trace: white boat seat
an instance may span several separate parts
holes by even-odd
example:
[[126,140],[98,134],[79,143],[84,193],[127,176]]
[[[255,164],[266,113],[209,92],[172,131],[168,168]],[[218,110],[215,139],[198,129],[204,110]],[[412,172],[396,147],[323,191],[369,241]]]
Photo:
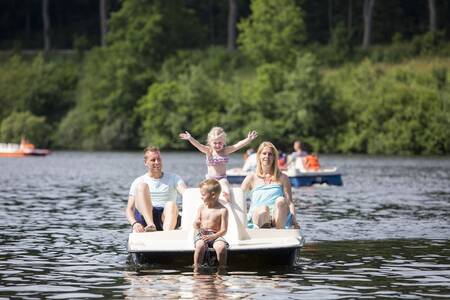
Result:
[[[246,204],[243,192],[239,187],[232,187],[233,197],[233,203],[226,203],[221,200],[221,204],[225,206],[228,210],[228,227],[226,235],[224,237],[229,244],[238,244],[239,241],[249,239],[248,233],[246,229],[247,222],[246,209]],[[193,223],[199,206],[202,202],[199,188],[188,188],[183,195],[182,204],[183,209],[182,212],[181,229],[189,231],[188,238],[193,239],[194,232]]]

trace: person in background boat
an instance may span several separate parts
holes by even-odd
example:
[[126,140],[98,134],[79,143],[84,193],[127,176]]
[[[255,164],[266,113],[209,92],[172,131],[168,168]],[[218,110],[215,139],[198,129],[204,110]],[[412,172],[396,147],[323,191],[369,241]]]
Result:
[[281,150],[279,150],[278,166],[280,170],[287,170],[287,161],[288,159],[286,154]]
[[242,171],[247,172],[255,171],[256,169],[257,162],[256,161],[256,153],[254,149],[253,148],[249,148],[245,153],[244,158],[245,161],[243,167],[242,166]]
[[227,261],[227,249],[229,245],[223,237],[226,234],[228,225],[228,212],[226,208],[220,204],[218,200],[221,193],[221,184],[215,179],[206,179],[199,184],[202,202],[204,203],[199,206],[193,225],[195,230],[194,243],[195,247],[194,258],[194,269],[197,269],[203,262],[205,255],[211,246],[215,249],[219,265],[221,267],[225,266]]
[[28,141],[25,137],[21,137],[20,149],[35,149],[34,143],[33,145],[29,140]]
[[288,156],[287,167],[290,168],[294,167],[294,168],[299,170],[301,171],[305,171],[304,162],[305,157],[308,155],[307,151],[306,151],[302,149],[302,145],[300,140],[295,140],[293,145],[294,151]]
[[127,218],[132,227],[133,232],[140,232],[160,230],[174,230],[179,223],[179,212],[176,203],[178,194],[183,194],[187,187],[183,180],[178,175],[162,171],[162,160],[160,152],[158,148],[153,146],[148,146],[144,151],[144,164],[148,169],[147,173],[135,179],[132,184],[130,189],[126,211]]
[[256,171],[246,176],[241,186],[242,190],[251,192],[251,202],[248,215],[248,228],[262,228],[275,227],[278,229],[294,227],[299,229],[299,225],[296,219],[296,210],[292,198],[292,194],[291,185],[288,176],[281,172],[277,165],[278,157],[278,151],[271,142],[266,141],[260,144],[257,153],[257,166]]
[[312,153],[312,154],[306,156],[304,160],[304,166],[307,171],[316,171],[320,170],[320,165],[318,157],[316,153]]
[[242,148],[247,145],[257,137],[257,132],[253,131],[249,132],[247,138],[244,139],[231,146],[226,146],[226,132],[220,127],[213,127],[208,134],[207,145],[203,145],[190,135],[190,133],[186,131],[178,136],[182,139],[188,141],[201,152],[206,154],[206,160],[208,173],[207,173],[206,178],[210,178],[218,180],[221,184],[224,200],[229,201],[231,196],[229,183],[227,179],[226,170],[226,166],[229,160],[229,154],[230,154]]

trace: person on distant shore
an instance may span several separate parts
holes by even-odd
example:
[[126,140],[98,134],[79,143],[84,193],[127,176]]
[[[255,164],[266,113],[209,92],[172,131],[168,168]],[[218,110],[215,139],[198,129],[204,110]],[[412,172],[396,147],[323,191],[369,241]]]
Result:
[[226,146],[226,132],[220,127],[213,127],[208,134],[207,145],[203,145],[190,135],[189,131],[179,134],[180,138],[188,141],[201,152],[206,154],[207,172],[206,178],[210,178],[218,180],[221,185],[224,198],[226,201],[230,201],[230,196],[232,198],[230,185],[227,179],[226,170],[226,166],[229,160],[229,154],[237,151],[247,145],[257,137],[257,132],[253,131],[249,132],[247,138],[244,139],[231,146]]
[[206,253],[209,247],[213,247],[215,250],[219,265],[221,267],[225,266],[227,261],[227,250],[228,244],[223,237],[226,234],[228,225],[228,210],[218,202],[221,191],[221,185],[216,179],[206,179],[199,184],[202,202],[204,203],[199,206],[194,222],[194,229],[196,230],[194,238],[195,251],[194,254],[194,269],[197,269],[203,262]]
[[248,215],[248,227],[253,228],[262,228],[275,227],[278,229],[294,227],[299,229],[299,225],[296,219],[296,211],[295,206],[292,200],[292,194],[291,185],[288,176],[284,174],[279,170],[277,162],[278,160],[278,151],[271,142],[266,141],[260,144],[257,153],[257,167],[256,171],[246,176],[241,186],[242,190],[251,192],[251,202]]
[[305,171],[304,162],[305,157],[308,155],[308,152],[302,149],[302,145],[300,141],[301,140],[295,140],[293,145],[294,151],[289,155],[287,164],[288,168],[293,166],[301,171]]
[[187,188],[185,183],[178,175],[162,171],[162,159],[159,149],[153,146],[148,146],[144,151],[144,164],[149,169],[147,173],[135,179],[132,184],[130,189],[126,211],[127,218],[132,227],[133,232],[140,232],[160,230],[171,230],[179,226],[179,212],[176,203],[177,193],[182,195]]

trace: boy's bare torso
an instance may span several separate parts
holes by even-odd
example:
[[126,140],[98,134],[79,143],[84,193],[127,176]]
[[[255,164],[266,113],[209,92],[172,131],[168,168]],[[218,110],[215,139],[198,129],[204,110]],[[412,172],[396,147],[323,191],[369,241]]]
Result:
[[201,222],[200,227],[203,230],[213,231],[214,233],[219,231],[221,227],[222,216],[224,213],[225,207],[220,204],[217,204],[217,205],[211,208],[208,207],[204,205],[201,210],[200,213],[200,218]]

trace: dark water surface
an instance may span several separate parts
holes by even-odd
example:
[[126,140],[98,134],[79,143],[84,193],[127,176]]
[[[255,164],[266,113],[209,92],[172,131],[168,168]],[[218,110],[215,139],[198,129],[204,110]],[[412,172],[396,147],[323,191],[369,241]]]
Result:
[[[352,156],[322,156],[322,164],[339,166],[343,173],[344,187],[319,186],[293,190],[303,235],[307,241],[297,265],[292,267],[233,270],[218,274],[215,270],[205,270],[195,276],[189,266],[163,269],[157,267],[137,269],[128,261],[126,245],[129,228],[124,213],[129,186],[134,178],[145,173],[141,153],[110,153],[56,152],[47,157],[0,158],[0,276],[0,299],[77,299],[102,298],[106,299],[179,298],[257,298],[300,299],[396,298],[411,299],[450,298],[450,158],[419,158]],[[197,153],[165,153],[163,157],[165,170],[179,173],[191,187],[203,179],[205,170],[204,157]],[[231,159],[230,168],[241,165],[241,155],[236,155]]]

